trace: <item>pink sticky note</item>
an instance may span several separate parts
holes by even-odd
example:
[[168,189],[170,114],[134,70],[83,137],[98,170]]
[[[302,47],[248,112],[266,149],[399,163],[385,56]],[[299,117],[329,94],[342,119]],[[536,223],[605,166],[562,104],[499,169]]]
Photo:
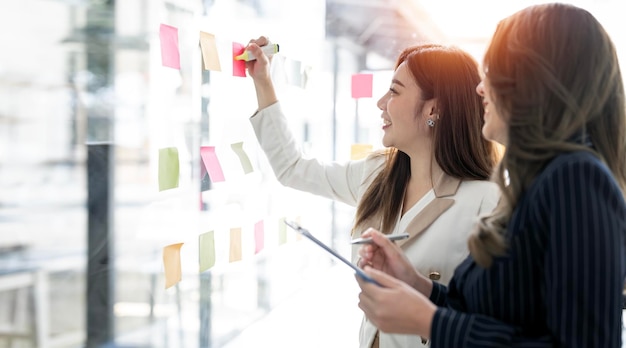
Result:
[[219,182],[225,180],[223,172],[220,164],[215,152],[215,146],[201,146],[201,157],[207,171],[212,182]]
[[254,224],[255,244],[255,254],[259,253],[264,247],[264,224],[263,220],[261,220]]
[[372,98],[373,80],[373,74],[353,74],[352,77],[352,98]]
[[174,68],[180,70],[180,59],[178,43],[178,29],[169,25],[161,24],[160,27],[160,39],[161,47],[162,65],[168,67]]
[[204,176],[207,172],[206,166],[207,167],[204,163],[204,160],[201,156],[201,161],[202,165],[200,166],[201,168],[200,178],[203,178]]
[[243,53],[244,52],[244,48],[245,46],[239,43],[235,42],[232,43],[233,59],[233,76],[244,77],[246,77],[245,67],[246,68],[244,60],[235,60],[235,58],[234,57],[239,55]]

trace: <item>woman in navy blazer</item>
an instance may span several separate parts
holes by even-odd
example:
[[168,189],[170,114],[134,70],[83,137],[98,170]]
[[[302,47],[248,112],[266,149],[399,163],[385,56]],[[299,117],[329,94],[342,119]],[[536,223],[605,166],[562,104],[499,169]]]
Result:
[[429,339],[433,347],[620,347],[622,331],[622,296],[626,267],[626,117],[623,82],[615,50],[610,38],[595,18],[585,10],[564,3],[530,6],[500,22],[484,58],[485,77],[477,89],[485,104],[484,136],[506,145],[505,155],[493,176],[503,192],[501,201],[492,213],[482,218],[469,240],[470,256],[458,266],[448,287],[433,282],[415,271],[396,246],[376,231],[368,231],[376,244],[360,248],[360,264],[383,288],[357,278],[361,290],[359,306],[380,331],[417,334]]

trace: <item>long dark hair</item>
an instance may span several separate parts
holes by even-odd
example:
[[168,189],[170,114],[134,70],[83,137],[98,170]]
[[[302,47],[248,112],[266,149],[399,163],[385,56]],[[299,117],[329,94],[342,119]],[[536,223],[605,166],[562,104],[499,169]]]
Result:
[[[407,48],[399,55],[395,66],[396,70],[401,63],[406,62],[415,81],[422,91],[422,100],[436,99],[439,118],[433,130],[433,140],[434,158],[445,174],[464,180],[488,180],[498,157],[495,145],[482,137],[483,115],[482,99],[476,94],[475,89],[480,81],[477,62],[467,53],[457,48],[438,45],[420,45]],[[373,180],[358,204],[354,231],[370,226],[362,226],[373,217],[381,223],[377,227],[387,234],[392,231],[400,211],[405,189],[411,175],[410,168],[410,159],[408,155],[394,148],[389,148],[380,155],[388,156],[384,167]]]
[[[626,188],[626,120],[623,83],[615,49],[608,35],[597,20],[585,10],[566,4],[546,4],[529,7],[500,22],[484,58],[484,65],[487,69],[487,79],[492,91],[491,98],[497,102],[498,112],[508,124],[508,141],[503,159],[493,175],[503,193],[501,201],[492,214],[480,220],[476,233],[469,238],[469,249],[476,262],[485,267],[490,266],[494,256],[505,254],[507,248],[504,235],[509,220],[518,200],[548,161],[561,153],[580,150],[593,152],[607,164],[624,192]],[[593,148],[584,142],[585,138],[593,142]]]

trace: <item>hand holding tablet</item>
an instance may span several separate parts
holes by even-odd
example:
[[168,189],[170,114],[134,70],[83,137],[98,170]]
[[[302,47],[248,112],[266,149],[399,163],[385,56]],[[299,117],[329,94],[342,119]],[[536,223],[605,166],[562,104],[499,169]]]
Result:
[[356,266],[332,249],[323,243],[311,234],[308,230],[303,228],[296,223],[291,221],[285,221],[286,225],[298,232],[318,245],[344,263],[350,267],[363,279],[367,281],[375,284],[379,286],[382,286],[372,278],[368,275],[361,269]]

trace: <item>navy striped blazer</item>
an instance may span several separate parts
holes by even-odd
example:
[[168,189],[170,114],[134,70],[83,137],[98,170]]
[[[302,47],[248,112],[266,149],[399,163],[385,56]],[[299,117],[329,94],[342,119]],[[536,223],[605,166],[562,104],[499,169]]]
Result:
[[431,326],[431,347],[621,347],[622,290],[624,285],[626,266],[626,203],[617,183],[606,166],[595,156],[584,151],[558,155],[540,173],[516,205],[507,230],[509,248],[506,256],[496,258],[491,268],[486,269],[475,264],[470,256],[457,268],[448,288],[436,283],[430,297],[438,306]]

